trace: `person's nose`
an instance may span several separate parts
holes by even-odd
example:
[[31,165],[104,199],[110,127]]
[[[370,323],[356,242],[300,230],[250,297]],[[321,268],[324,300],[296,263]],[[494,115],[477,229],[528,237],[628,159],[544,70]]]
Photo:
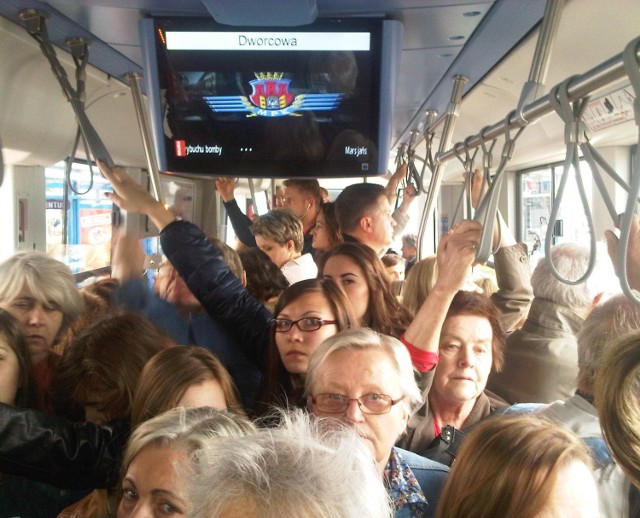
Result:
[[365,420],[364,413],[360,410],[359,404],[357,400],[352,399],[348,401],[348,405],[345,414],[345,419],[352,423],[359,423]]
[[131,513],[127,515],[127,518],[154,518],[154,514],[146,505],[142,505],[138,504]]
[[43,308],[38,303],[32,307],[28,313],[27,321],[28,325],[39,326],[43,325],[45,321],[45,313]]
[[466,367],[470,367],[474,365],[474,355],[471,347],[463,347],[459,350],[458,357],[458,362],[460,366]]
[[304,332],[300,330],[297,324],[293,324],[291,328],[288,332],[287,334],[287,338],[292,342],[302,342],[304,338]]

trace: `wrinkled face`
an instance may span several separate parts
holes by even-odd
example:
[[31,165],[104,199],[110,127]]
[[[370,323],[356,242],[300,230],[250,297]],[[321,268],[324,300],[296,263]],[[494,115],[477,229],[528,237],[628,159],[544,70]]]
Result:
[[377,251],[385,250],[393,241],[393,234],[396,223],[392,216],[392,210],[386,195],[381,195],[378,199],[377,206],[371,214],[371,221],[372,231],[369,237],[370,243],[366,243]]
[[7,342],[6,338],[0,334],[0,402],[11,405],[15,404],[15,399],[19,386],[20,372],[20,368],[17,356]]
[[307,214],[310,208],[310,202],[307,196],[296,186],[287,186],[284,191],[284,207],[291,209],[297,218],[303,220]]
[[[327,338],[337,333],[337,328],[335,324],[327,324],[314,331],[302,331],[294,324],[288,332],[275,332],[275,339],[280,357],[287,371],[292,374],[306,374],[308,367],[309,359],[321,343]],[[294,321],[303,318],[316,318],[326,320],[334,320],[335,316],[326,298],[322,293],[310,292],[301,296],[283,308],[276,318]]]
[[201,383],[189,386],[177,404],[178,407],[192,408],[205,407],[209,407],[220,410],[227,410],[227,404],[222,387],[218,381],[214,379],[207,379]]
[[326,220],[324,215],[322,211],[320,211],[316,219],[316,223],[314,227],[310,231],[313,237],[312,246],[315,250],[329,250],[332,246],[326,226]]
[[[319,367],[315,375],[314,386],[310,388],[312,397],[321,394],[337,394],[353,399],[370,394],[384,394],[389,396],[395,401],[403,396],[399,380],[399,374],[384,351],[373,349],[363,350],[341,350],[330,355]],[[339,418],[355,427],[371,448],[380,471],[384,469],[396,440],[405,429],[408,416],[404,405],[400,403],[393,405],[387,414],[377,415],[362,413],[356,401],[350,401],[346,410],[341,414],[326,414],[319,411],[309,398],[309,408],[315,415]]]
[[358,320],[362,322],[367,312],[369,301],[369,288],[362,268],[349,257],[340,255],[336,255],[329,258],[326,262],[322,273],[323,277],[332,279],[343,290],[350,302]]
[[182,309],[197,310],[201,308],[201,304],[189,289],[186,283],[169,261],[165,261],[160,268],[155,282],[154,289],[158,296],[168,302],[177,306]]
[[122,483],[122,497],[118,509],[118,518],[129,518],[138,517],[153,518],[186,516],[190,509],[186,494],[187,486],[178,474],[181,469],[186,470],[187,453],[182,449],[170,446],[162,446],[151,444],[141,449],[134,458],[128,468]]
[[562,518],[566,517],[579,518],[596,518],[600,516],[598,504],[598,491],[591,471],[583,462],[573,461],[563,468],[558,473],[556,482],[547,506],[541,512],[537,514],[535,518]]
[[290,240],[287,244],[282,245],[272,240],[256,234],[255,238],[258,248],[268,255],[271,260],[278,268],[282,268],[293,256],[294,246],[293,241]]
[[456,405],[475,400],[485,388],[492,365],[492,329],[488,320],[482,317],[469,315],[460,315],[447,318],[443,326],[440,339],[439,354],[440,358],[435,373],[432,390],[439,399],[447,404]]
[[29,289],[25,286],[12,301],[1,302],[1,307],[13,315],[19,322],[27,343],[33,364],[36,364],[46,359],[57,338],[63,323],[64,315],[58,306],[54,302],[43,303],[35,298]]

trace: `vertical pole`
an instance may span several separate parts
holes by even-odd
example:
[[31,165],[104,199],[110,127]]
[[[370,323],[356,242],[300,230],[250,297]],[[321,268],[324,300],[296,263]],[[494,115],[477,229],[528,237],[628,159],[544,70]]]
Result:
[[427,222],[431,219],[434,206],[435,198],[440,188],[443,172],[443,163],[439,160],[438,155],[449,148],[451,144],[455,123],[459,115],[459,108],[462,97],[464,86],[467,82],[469,78],[459,75],[454,77],[454,84],[451,99],[445,115],[443,132],[441,137],[438,154],[436,157],[436,165],[432,175],[427,194],[427,201],[422,213],[422,217],[418,234],[418,258],[422,258],[422,238],[425,232]]

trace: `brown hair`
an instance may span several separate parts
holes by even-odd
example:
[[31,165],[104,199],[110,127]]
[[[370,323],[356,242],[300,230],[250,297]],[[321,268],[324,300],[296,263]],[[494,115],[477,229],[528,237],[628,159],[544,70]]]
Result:
[[246,288],[255,298],[261,302],[265,303],[274,297],[278,297],[289,286],[289,282],[282,272],[264,252],[256,247],[247,247],[238,251],[246,276],[247,283]]
[[357,228],[362,218],[369,215],[370,212],[376,208],[379,198],[386,195],[385,189],[382,185],[370,183],[359,183],[347,186],[339,195],[336,200],[335,205],[336,215],[341,231],[348,234]]
[[634,484],[640,488],[640,331],[635,331],[617,340],[608,350],[596,375],[594,395],[604,437],[616,461]]
[[288,179],[283,182],[284,187],[297,187],[301,192],[306,193],[312,196],[315,202],[316,207],[320,206],[322,202],[322,195],[319,184],[318,180],[314,179],[311,180],[307,179]]
[[560,471],[573,462],[581,462],[590,468],[591,461],[587,448],[577,436],[559,425],[528,415],[517,415],[491,418],[477,426],[467,437],[461,447],[446,482],[438,503],[437,518],[483,518],[506,517],[531,518],[538,516],[548,503],[556,483],[563,483],[558,478]]
[[[330,279],[307,279],[296,283],[287,288],[279,298],[274,311],[274,319],[278,316],[286,306],[308,293],[321,293],[327,300],[331,308],[337,331],[338,332],[351,327],[355,327],[356,320],[350,303],[343,291]],[[276,345],[275,328],[271,327],[269,331],[270,343],[267,353],[263,391],[258,413],[265,413],[269,410],[268,406],[279,401],[283,391],[290,401],[295,404],[302,398],[302,387],[294,387],[293,381],[283,364]]]
[[72,322],[61,337],[58,343],[54,346],[54,350],[61,355],[66,347],[74,338],[78,334],[88,326],[97,320],[106,316],[114,311],[113,295],[119,284],[118,279],[104,278],[95,281],[80,288],[80,293],[84,301],[84,309],[80,315]]
[[199,346],[180,346],[163,350],[154,355],[146,364],[141,373],[132,405],[131,418],[132,424],[135,426],[176,406],[189,387],[212,379],[218,382],[222,389],[228,409],[236,414],[244,415],[239,402],[236,388],[230,375],[220,361],[208,350]]
[[335,247],[322,256],[318,271],[323,272],[325,264],[333,256],[345,256],[354,261],[362,269],[369,291],[369,304],[362,324],[380,333],[398,337],[403,333],[412,321],[412,316],[408,309],[401,304],[397,299],[388,278],[383,264],[372,249],[367,246],[357,243],[344,243]]
[[103,392],[106,396],[100,410],[106,413],[109,419],[130,418],[134,393],[142,370],[147,361],[158,352],[177,344],[145,318],[133,313],[127,313],[100,320],[86,329],[67,346],[54,374],[54,385],[59,393],[67,391],[78,405],[84,405],[90,392]]
[[325,219],[326,225],[325,227],[332,247],[344,242],[344,241],[336,216],[335,209],[335,205],[333,202],[321,203],[320,209]]
[[6,340],[7,344],[16,356],[19,370],[18,377],[18,385],[15,400],[15,406],[31,408],[36,406],[37,400],[37,396],[33,374],[33,370],[27,344],[20,325],[18,321],[8,312],[0,308],[0,335]]
[[506,336],[500,320],[500,313],[493,301],[484,295],[473,292],[461,290],[454,297],[447,312],[446,319],[457,316],[474,316],[485,318],[489,323],[492,329],[492,367],[495,372],[499,372],[502,368],[504,361],[504,353],[506,341]]

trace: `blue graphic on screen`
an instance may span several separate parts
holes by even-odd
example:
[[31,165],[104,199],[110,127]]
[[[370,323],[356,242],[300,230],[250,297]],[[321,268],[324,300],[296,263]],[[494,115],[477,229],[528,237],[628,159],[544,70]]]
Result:
[[255,73],[257,79],[249,82],[252,87],[252,93],[249,97],[243,96],[204,96],[203,99],[213,112],[249,112],[247,116],[277,117],[286,116],[296,116],[299,111],[324,111],[337,109],[343,96],[341,93],[321,94],[306,94],[294,95],[290,90],[290,79],[285,79],[281,73]]

